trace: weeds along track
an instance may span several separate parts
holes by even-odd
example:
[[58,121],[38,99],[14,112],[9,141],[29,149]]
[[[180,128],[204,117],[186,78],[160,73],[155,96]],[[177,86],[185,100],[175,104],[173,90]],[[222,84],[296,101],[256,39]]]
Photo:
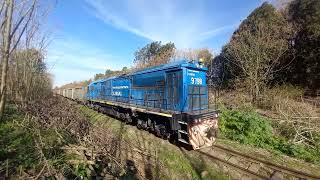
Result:
[[[281,179],[303,179],[312,180],[316,179],[319,180],[320,176],[317,176],[300,171],[272,163],[272,162],[267,161],[245,154],[223,147],[219,145],[214,145],[210,147],[198,150],[199,153],[210,159],[218,161],[237,170],[242,172],[247,175],[253,179],[272,179],[276,180]],[[221,154],[222,151],[225,154]]]

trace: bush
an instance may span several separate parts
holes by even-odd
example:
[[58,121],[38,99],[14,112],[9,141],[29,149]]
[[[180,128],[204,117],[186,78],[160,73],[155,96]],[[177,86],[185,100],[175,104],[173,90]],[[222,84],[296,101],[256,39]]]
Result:
[[265,109],[271,110],[270,117],[272,117],[274,124],[274,130],[280,135],[286,138],[291,141],[304,143],[313,146],[317,143],[316,142],[313,137],[315,137],[318,132],[319,135],[320,129],[319,116],[318,108],[314,105],[304,99],[303,96],[304,91],[301,88],[290,85],[284,85],[267,90],[265,96],[264,101],[264,105]]
[[314,149],[301,145],[292,143],[283,137],[275,136],[273,133],[273,129],[271,125],[269,120],[256,113],[251,110],[230,110],[225,108],[221,108],[221,112],[219,120],[219,126],[221,134],[225,137],[229,139],[237,141],[243,144],[248,144],[278,152],[294,157],[302,159],[309,162],[320,163],[320,152],[319,147]]
[[272,129],[270,123],[256,113],[249,111],[240,111],[224,109],[220,116],[220,130],[227,138],[238,141],[244,144],[253,144],[259,147],[265,147],[272,143]]

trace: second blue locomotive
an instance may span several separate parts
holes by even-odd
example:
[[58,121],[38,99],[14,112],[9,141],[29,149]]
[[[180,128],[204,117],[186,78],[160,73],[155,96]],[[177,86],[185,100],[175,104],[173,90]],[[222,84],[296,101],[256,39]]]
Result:
[[218,127],[218,113],[213,109],[209,109],[208,100],[208,90],[206,82],[206,74],[207,68],[203,67],[202,62],[194,61],[189,62],[185,60],[150,68],[135,72],[130,74],[118,76],[92,82],[88,87],[86,96],[86,100],[89,105],[101,111],[117,117],[126,121],[135,123],[139,128],[151,130],[159,136],[179,141],[183,143],[190,144],[195,149],[211,145],[216,138]]

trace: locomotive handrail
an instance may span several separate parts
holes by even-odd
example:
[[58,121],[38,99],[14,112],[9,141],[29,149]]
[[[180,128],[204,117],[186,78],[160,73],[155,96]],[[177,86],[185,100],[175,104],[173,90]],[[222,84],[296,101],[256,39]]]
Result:
[[[147,101],[143,99],[132,99],[128,97],[122,97],[109,95],[99,96],[100,99],[107,100],[112,102],[121,103],[125,103],[125,105],[134,105],[138,107],[140,107],[138,106],[148,109],[146,110],[151,110],[148,108],[152,108],[152,110],[159,109],[161,113],[161,110],[164,110],[167,111],[171,109],[168,109],[168,106],[167,99],[164,98],[159,100],[160,99],[147,100]],[[162,102],[164,103],[165,107],[166,108],[161,108],[162,107]],[[151,104],[148,102],[152,102],[153,106],[148,105]],[[157,105],[159,108],[157,106],[156,108],[156,103],[154,102],[159,102]],[[127,99],[128,100],[123,100],[123,99]],[[143,104],[143,105],[140,104],[144,103]],[[138,103],[141,102],[143,103]]]

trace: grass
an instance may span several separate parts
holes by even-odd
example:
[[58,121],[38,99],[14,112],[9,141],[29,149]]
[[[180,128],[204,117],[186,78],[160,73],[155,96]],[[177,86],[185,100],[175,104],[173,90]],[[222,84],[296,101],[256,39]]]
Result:
[[[19,112],[15,106],[9,103],[5,110],[4,120],[0,124],[0,176],[7,177],[17,177],[32,176],[34,177],[38,175],[44,167],[44,163],[47,163],[45,168],[52,168],[61,170],[68,168],[66,162],[67,158],[60,148],[67,143],[66,138],[61,138],[57,135],[56,131],[51,129],[45,130],[38,126],[34,120],[25,117],[23,113]],[[47,177],[51,177],[49,173]],[[59,133],[63,135],[63,132]]]
[[5,175],[11,174],[13,172],[18,172],[25,169],[37,168],[38,160],[38,155],[36,154],[35,147],[32,134],[30,133],[20,126],[18,126],[18,122],[23,122],[23,116],[17,111],[16,107],[12,105],[8,105],[5,110],[4,121],[0,125],[0,159],[2,163],[0,165],[0,174]]
[[[139,130],[135,127],[130,125],[125,125],[124,130],[120,121],[101,114],[95,111],[84,106],[79,106],[80,110],[94,123],[103,121],[108,122],[108,126],[112,131],[116,135],[122,132],[122,137],[127,141],[136,142],[136,146],[137,145],[146,152],[153,155],[157,161],[152,167],[151,172],[155,178],[156,177],[160,179],[229,179],[224,175],[218,171],[208,163],[207,163],[198,156],[191,152],[181,149],[176,146],[171,144],[168,142],[156,137],[152,134],[143,130]],[[159,167],[157,166],[157,162],[160,163],[160,166],[164,166],[164,171],[162,168],[162,172],[159,172]]]

